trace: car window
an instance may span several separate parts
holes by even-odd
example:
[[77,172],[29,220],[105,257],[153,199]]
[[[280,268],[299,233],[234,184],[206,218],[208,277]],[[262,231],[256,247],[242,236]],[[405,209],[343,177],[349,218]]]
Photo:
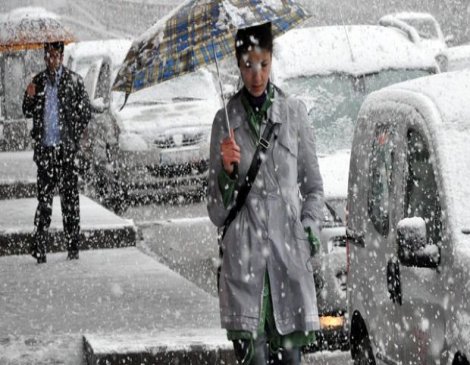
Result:
[[319,153],[330,153],[336,150],[346,149],[350,148],[354,127],[354,121],[358,113],[364,97],[363,93],[355,91],[355,80],[352,76],[343,74],[334,74],[332,75],[303,77],[287,80],[283,86],[286,92],[301,99],[306,105],[310,120],[315,130],[317,145],[317,149]]
[[292,78],[283,82],[282,87],[287,93],[300,99],[306,104],[310,121],[314,128],[316,136],[317,150],[319,154],[327,154],[344,149],[350,149],[352,141],[356,119],[363,101],[369,93],[394,83],[428,75],[432,71],[420,69],[400,69],[396,70],[385,70],[375,73],[358,76],[343,74],[318,75]]
[[378,73],[371,74],[366,77],[365,88],[366,86],[366,93],[370,93],[377,90],[390,85],[408,80],[431,75],[430,74],[430,71],[424,70],[419,70],[409,69],[407,70],[385,70]]
[[392,170],[394,162],[394,156],[393,139],[389,126],[379,126],[376,131],[369,163],[368,214],[376,230],[383,236],[387,236],[389,231],[389,206],[393,183],[392,178]]
[[405,217],[419,217],[423,218],[426,224],[426,232],[428,244],[438,244],[441,240],[442,229],[441,224],[441,212],[439,194],[431,161],[428,147],[422,135],[417,130],[410,130],[407,135],[407,164],[408,168],[406,185],[405,204]]
[[109,95],[110,85],[110,67],[108,63],[104,62],[101,67],[100,70],[96,87],[95,99],[102,98],[107,101]]

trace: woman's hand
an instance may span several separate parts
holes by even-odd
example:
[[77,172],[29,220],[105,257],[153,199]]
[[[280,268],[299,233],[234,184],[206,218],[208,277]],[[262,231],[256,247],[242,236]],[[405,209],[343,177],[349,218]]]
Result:
[[230,131],[230,137],[225,138],[221,143],[221,154],[223,165],[223,167],[227,174],[231,176],[234,170],[234,164],[240,164],[240,147],[236,143],[234,136],[234,132],[232,128]]

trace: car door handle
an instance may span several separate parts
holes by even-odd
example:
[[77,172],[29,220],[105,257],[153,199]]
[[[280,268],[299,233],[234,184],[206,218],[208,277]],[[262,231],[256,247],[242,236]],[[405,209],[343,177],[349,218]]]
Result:
[[402,297],[401,284],[399,264],[398,260],[395,258],[393,258],[388,261],[387,266],[387,285],[388,291],[390,295],[390,299],[395,303],[402,304]]

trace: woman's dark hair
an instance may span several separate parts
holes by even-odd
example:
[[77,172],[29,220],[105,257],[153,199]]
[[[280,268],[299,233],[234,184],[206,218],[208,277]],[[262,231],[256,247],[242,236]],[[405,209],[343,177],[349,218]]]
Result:
[[64,50],[64,42],[58,41],[60,42],[54,42],[44,43],[44,50],[46,54],[49,50],[55,50],[63,54]]
[[235,46],[237,61],[239,63],[241,56],[246,53],[250,51],[255,47],[259,47],[272,53],[273,49],[273,44],[272,27],[270,22],[263,24],[251,27],[239,29],[237,32],[235,39]]

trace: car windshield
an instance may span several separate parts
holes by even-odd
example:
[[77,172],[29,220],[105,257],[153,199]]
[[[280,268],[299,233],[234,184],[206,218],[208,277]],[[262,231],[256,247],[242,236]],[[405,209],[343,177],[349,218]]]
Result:
[[[185,75],[141,90],[131,94],[128,99],[126,106],[140,106],[162,104],[177,102],[184,102],[196,100],[207,100],[209,99],[218,100],[219,96],[213,78],[209,71],[201,70],[194,73],[190,73]],[[113,100],[118,104],[122,105],[124,94],[119,91],[113,95]]]
[[329,154],[336,151],[351,148],[355,122],[361,105],[367,95],[371,92],[392,84],[430,74],[432,72],[425,70],[386,70],[362,76],[356,76],[345,74],[318,75],[287,79],[283,86],[286,92],[304,101],[307,107],[309,119],[315,130],[317,142],[317,150],[319,154]]
[[437,39],[438,35],[437,30],[435,24],[432,20],[428,19],[414,19],[408,18],[410,19],[403,19],[404,21],[416,29],[421,38],[428,39]]

